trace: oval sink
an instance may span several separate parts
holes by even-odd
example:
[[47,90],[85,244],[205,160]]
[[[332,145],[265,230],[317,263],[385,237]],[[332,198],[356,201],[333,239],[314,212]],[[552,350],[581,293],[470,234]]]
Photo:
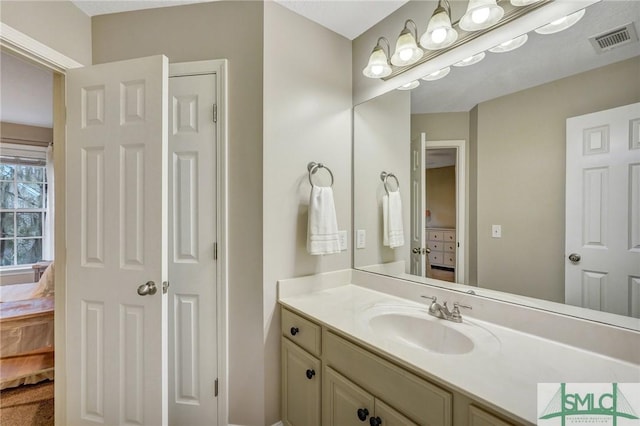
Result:
[[458,331],[440,322],[420,317],[395,313],[377,315],[370,319],[369,324],[371,328],[375,333],[411,346],[417,346],[423,349],[444,354],[464,354],[473,350],[474,344],[470,338]]
[[477,350],[488,353],[492,353],[500,349],[500,344],[495,335],[482,326],[466,319],[461,323],[456,323],[436,318],[428,314],[427,307],[395,304],[377,304],[364,309],[361,318],[365,326],[375,335],[393,344],[399,344],[439,354],[460,355]]

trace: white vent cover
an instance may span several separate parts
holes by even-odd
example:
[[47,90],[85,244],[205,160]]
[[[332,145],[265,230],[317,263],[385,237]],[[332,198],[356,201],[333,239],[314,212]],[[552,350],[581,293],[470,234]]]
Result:
[[622,27],[608,31],[604,33],[590,37],[589,40],[593,46],[597,53],[602,53],[633,42],[638,41],[638,37],[632,22]]

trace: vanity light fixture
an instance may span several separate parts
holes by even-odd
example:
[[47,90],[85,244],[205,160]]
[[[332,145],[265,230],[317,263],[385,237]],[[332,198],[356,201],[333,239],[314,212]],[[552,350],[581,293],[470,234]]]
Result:
[[479,62],[486,56],[485,52],[481,52],[477,54],[464,59],[454,64],[453,65],[453,66],[460,67],[470,66]]
[[[388,76],[392,73],[392,69],[389,63],[388,56],[389,56],[390,46],[388,41],[385,37],[380,37],[370,56],[367,66],[363,69],[363,73],[366,77],[373,78],[382,78]],[[382,42],[386,43],[387,49],[386,54],[383,48]]]
[[442,4],[443,0],[439,0],[437,7],[434,11],[429,21],[425,32],[420,39],[420,44],[425,48],[431,50],[436,50],[445,48],[453,44],[458,39],[458,32],[452,27],[451,18],[451,12],[449,0],[444,0],[445,8]]
[[502,7],[498,6],[496,0],[470,0],[466,12],[459,22],[460,28],[466,31],[476,31],[488,28],[497,23],[504,16],[504,10]]
[[550,23],[534,30],[536,33],[545,35],[549,34],[553,34],[567,29],[572,26],[576,23],[583,17],[585,13],[585,8],[578,11],[553,21]]
[[[409,18],[405,23],[404,27],[397,40],[395,52],[391,58],[391,64],[398,66],[404,66],[413,64],[423,57],[424,52],[417,44],[417,27],[414,21]],[[408,27],[413,26],[413,31]]]
[[397,90],[411,90],[419,86],[420,84],[421,83],[417,80],[416,80],[409,83],[403,85],[397,88]]
[[516,49],[520,47],[525,44],[528,39],[528,34],[524,34],[520,36],[510,40],[504,42],[488,50],[493,53],[502,53],[511,51]]
[[438,80],[445,77],[446,76],[450,73],[451,69],[450,67],[446,67],[446,68],[441,69],[430,74],[424,77],[422,77],[422,80],[429,81],[433,81]]

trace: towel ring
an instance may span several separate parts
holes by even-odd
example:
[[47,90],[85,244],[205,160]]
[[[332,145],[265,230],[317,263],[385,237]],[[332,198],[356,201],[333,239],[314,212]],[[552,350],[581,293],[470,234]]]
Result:
[[392,173],[388,173],[384,171],[382,171],[380,175],[380,179],[382,180],[384,187],[384,188],[388,196],[390,191],[389,192],[388,184],[387,180],[391,177],[391,178],[395,179],[397,188],[396,191],[399,190],[399,181],[397,177]]
[[309,181],[312,186],[315,186],[313,182],[312,181],[312,175],[316,173],[319,169],[324,168],[329,174],[331,178],[330,188],[331,187],[332,187],[334,182],[334,178],[333,174],[329,168],[323,164],[321,163],[311,162],[307,164],[308,174]]

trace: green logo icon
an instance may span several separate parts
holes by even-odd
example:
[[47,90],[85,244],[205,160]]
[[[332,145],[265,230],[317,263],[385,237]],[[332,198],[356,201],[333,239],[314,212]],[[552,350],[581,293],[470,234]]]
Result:
[[[620,390],[617,383],[612,383],[612,388],[611,392],[567,392],[566,383],[561,383],[559,388],[549,402],[539,418],[541,420],[545,420],[555,418],[561,418],[561,426],[565,426],[567,417],[578,416],[582,416],[586,423],[590,421],[586,417],[601,416],[607,416],[611,418],[614,426],[616,426],[618,418],[635,419],[639,419],[628,400]],[[582,390],[587,386],[581,386]]]

